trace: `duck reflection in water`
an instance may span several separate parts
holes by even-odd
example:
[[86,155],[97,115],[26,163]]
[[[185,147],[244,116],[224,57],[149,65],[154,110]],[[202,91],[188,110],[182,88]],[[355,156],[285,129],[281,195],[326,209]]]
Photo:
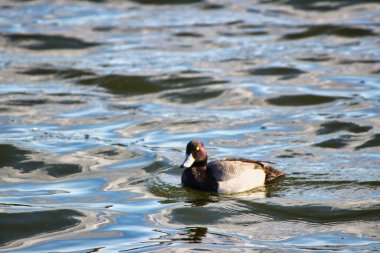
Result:
[[203,239],[204,238],[206,237],[208,230],[206,227],[186,227],[183,232],[177,233],[182,237],[178,240],[185,241],[186,241],[194,243],[201,243]]

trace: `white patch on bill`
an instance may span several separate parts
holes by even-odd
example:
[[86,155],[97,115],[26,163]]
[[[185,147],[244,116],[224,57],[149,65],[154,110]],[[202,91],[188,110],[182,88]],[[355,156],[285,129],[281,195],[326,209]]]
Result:
[[188,168],[190,168],[194,162],[195,160],[192,154],[188,154],[190,155],[187,155],[183,164],[183,167]]

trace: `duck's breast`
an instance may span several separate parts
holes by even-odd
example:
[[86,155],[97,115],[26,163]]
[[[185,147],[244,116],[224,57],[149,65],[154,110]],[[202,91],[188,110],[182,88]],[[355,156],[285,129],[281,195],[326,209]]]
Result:
[[251,189],[259,187],[264,185],[266,176],[265,172],[261,166],[257,164],[238,161],[226,161],[220,160],[209,163],[208,168],[211,171],[212,175],[216,180],[218,184],[218,192],[228,194],[242,192],[247,191]]

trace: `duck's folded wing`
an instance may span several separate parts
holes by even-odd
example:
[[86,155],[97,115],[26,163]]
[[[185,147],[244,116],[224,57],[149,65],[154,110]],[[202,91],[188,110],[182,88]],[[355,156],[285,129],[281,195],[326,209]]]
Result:
[[231,162],[236,162],[231,164],[235,164],[238,166],[234,166],[234,169],[232,169],[236,175],[238,172],[234,170],[239,170],[239,168],[242,168],[237,164],[240,163],[244,163],[253,164],[255,169],[262,169],[265,171],[266,177],[265,181],[268,182],[274,180],[274,179],[285,175],[285,173],[274,168],[270,165],[268,164],[274,164],[273,162],[263,161],[259,161],[251,159],[241,158],[226,158],[221,160],[217,160],[216,162],[220,162],[222,165],[226,165],[231,163],[226,163],[222,161]]
[[225,158],[220,160],[221,161],[238,161],[242,162],[251,163],[257,164],[263,166],[266,164],[275,164],[275,163],[268,161],[260,161],[252,159],[242,158]]
[[241,172],[242,168],[240,162],[236,161],[235,161],[214,160],[216,161],[209,162],[207,165],[207,173],[217,181],[217,182],[222,181],[226,181],[237,177]]

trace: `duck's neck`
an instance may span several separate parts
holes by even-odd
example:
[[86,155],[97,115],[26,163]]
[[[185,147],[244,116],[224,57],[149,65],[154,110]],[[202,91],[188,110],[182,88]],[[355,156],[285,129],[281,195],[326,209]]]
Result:
[[206,170],[207,164],[207,156],[206,159],[201,161],[197,161],[193,163],[192,167],[198,169],[202,170]]

